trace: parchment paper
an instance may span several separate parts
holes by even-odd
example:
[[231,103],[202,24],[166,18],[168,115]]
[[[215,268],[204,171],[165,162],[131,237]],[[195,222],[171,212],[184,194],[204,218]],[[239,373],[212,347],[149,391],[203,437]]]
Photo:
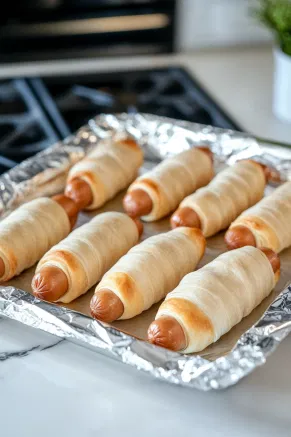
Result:
[[[291,247],[280,254],[281,264],[281,276],[274,290],[249,316],[244,319],[216,342],[208,347],[203,351],[199,353],[200,356],[212,361],[229,353],[235,345],[240,337],[244,333],[260,319],[272,302],[286,286],[291,280]],[[140,315],[128,320],[117,321],[109,325],[136,338],[146,341],[147,335],[147,330],[150,324],[154,319],[161,301]],[[204,256],[197,268],[199,268],[208,263],[219,255],[227,250],[224,240],[224,231],[217,235],[207,239],[207,248]],[[86,213],[81,213],[77,222],[76,227],[77,227],[87,222],[96,215],[106,211],[117,211],[124,212],[122,205],[122,201],[125,191],[123,191],[103,207],[94,212]],[[85,294],[70,304],[57,304],[90,316],[90,302],[95,286]],[[31,281],[35,270],[35,266],[5,284],[5,285],[15,287],[31,293]],[[156,234],[170,230],[169,217],[153,223],[144,223],[144,232],[142,236],[142,240]],[[267,187],[266,192],[266,196],[273,188]],[[141,172],[145,171],[144,167]]]

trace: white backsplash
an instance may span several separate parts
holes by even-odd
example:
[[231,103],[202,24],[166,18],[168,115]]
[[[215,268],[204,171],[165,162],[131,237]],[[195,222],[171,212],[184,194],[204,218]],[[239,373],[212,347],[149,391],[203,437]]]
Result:
[[178,0],[177,27],[177,48],[183,51],[201,47],[224,46],[230,46],[249,43],[253,42],[257,43],[271,41],[272,37],[271,33],[257,23],[250,15],[251,0]]

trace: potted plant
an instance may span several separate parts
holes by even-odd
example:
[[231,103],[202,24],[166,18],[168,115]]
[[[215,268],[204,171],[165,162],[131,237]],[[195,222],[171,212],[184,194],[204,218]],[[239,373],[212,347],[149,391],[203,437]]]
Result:
[[258,20],[270,29],[273,33],[275,38],[274,57],[274,74],[273,97],[273,111],[276,116],[283,121],[291,122],[291,0],[259,0],[254,12]]

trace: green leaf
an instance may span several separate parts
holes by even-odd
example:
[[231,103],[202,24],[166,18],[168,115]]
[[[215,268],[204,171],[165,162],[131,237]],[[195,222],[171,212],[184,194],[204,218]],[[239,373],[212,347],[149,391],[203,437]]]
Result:
[[251,10],[253,16],[261,23],[273,31],[276,39],[281,48],[286,54],[291,55],[291,0],[260,0],[257,6]]

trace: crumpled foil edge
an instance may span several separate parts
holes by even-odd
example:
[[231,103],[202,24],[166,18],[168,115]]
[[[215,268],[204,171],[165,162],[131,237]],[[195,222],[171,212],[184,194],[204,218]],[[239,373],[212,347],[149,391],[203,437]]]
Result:
[[157,378],[168,382],[206,391],[224,389],[235,384],[241,379],[266,362],[267,357],[274,351],[278,345],[291,331],[291,285],[281,293],[265,313],[260,322],[246,332],[240,339],[230,354],[211,362],[199,356],[189,356],[173,352],[134,338],[102,323],[74,311],[41,301],[29,294],[13,287],[0,287],[0,314],[34,328],[50,333],[91,349],[96,350],[119,361],[132,366]]
[[[11,287],[0,286],[0,315],[16,320],[28,326],[45,331],[105,354],[134,367],[164,381],[205,391],[224,389],[236,383],[266,361],[267,357],[275,350],[277,346],[291,331],[291,285],[283,290],[256,325],[243,334],[230,353],[213,361],[209,361],[197,355],[189,356],[167,350],[137,339],[84,315],[66,308],[39,300],[24,291]],[[216,155],[215,164],[226,163],[232,164],[238,159],[254,157],[271,166],[280,173],[283,179],[291,179],[291,160],[279,158],[271,153],[267,153],[251,136],[233,131],[155,116],[148,114],[129,114],[108,115],[104,114],[92,120],[74,135],[19,165],[0,178],[0,215],[5,215],[16,205],[35,195],[46,194],[45,187],[49,186],[56,175],[60,175],[101,141],[116,135],[131,134],[144,148],[146,158],[155,162],[197,144],[203,143],[209,146]]]
[[77,131],[75,135],[71,135],[63,141],[57,143],[37,154],[31,158],[27,159],[0,176],[0,217],[3,217],[12,210],[19,206],[23,201],[27,201],[41,195],[52,195],[63,190],[68,172],[75,163],[80,160],[95,146],[103,139],[96,136],[89,126],[84,126]]

